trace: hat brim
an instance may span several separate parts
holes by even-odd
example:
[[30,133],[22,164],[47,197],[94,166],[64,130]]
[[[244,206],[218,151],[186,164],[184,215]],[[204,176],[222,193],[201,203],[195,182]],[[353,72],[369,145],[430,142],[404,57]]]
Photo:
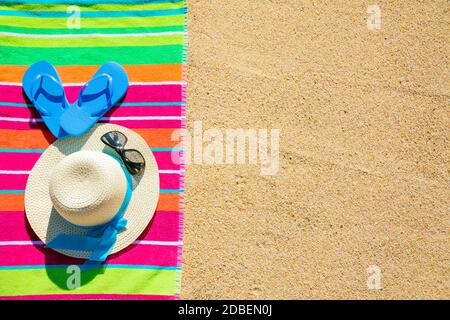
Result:
[[[80,137],[69,137],[57,140],[46,149],[33,168],[27,182],[25,194],[25,209],[27,218],[33,230],[43,243],[47,243],[60,233],[79,235],[83,235],[87,233],[86,229],[78,227],[70,223],[60,216],[53,207],[49,192],[49,182],[52,170],[60,161],[70,154],[83,150],[92,150],[104,152],[113,155],[114,151],[101,142],[100,137],[108,131],[119,131],[128,137],[126,149],[135,149],[141,152],[145,159],[146,165],[143,173],[132,177],[133,181],[133,190],[131,199],[124,216],[128,221],[126,229],[118,234],[116,242],[110,254],[116,253],[133,243],[145,229],[151,220],[155,211],[159,197],[159,176],[156,161],[149,147],[143,138],[135,132],[122,126],[111,124],[97,124],[88,132]],[[58,252],[71,257],[87,259],[92,252],[55,249]]]

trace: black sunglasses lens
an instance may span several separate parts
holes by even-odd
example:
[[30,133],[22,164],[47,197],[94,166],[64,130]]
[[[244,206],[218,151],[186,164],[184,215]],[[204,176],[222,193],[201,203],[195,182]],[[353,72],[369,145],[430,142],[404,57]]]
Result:
[[120,132],[116,131],[112,131],[105,134],[101,137],[102,142],[113,148],[122,148],[126,145],[127,141],[127,139],[125,135]]
[[139,151],[135,150],[125,150],[123,156],[123,157],[125,164],[132,174],[135,174],[141,171],[145,166],[145,160],[143,156]]
[[139,151],[135,150],[125,150],[124,152],[124,156],[129,160],[132,162],[136,163],[145,164],[145,160],[143,156]]

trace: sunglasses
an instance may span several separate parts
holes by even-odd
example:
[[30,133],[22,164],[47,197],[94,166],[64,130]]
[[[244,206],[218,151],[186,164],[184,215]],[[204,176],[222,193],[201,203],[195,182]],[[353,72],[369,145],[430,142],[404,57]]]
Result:
[[138,150],[132,149],[126,149],[124,148],[127,142],[127,137],[122,133],[118,131],[110,131],[101,136],[101,140],[103,143],[112,148],[118,153],[128,171],[133,175],[140,173],[145,167],[145,160],[142,154]]

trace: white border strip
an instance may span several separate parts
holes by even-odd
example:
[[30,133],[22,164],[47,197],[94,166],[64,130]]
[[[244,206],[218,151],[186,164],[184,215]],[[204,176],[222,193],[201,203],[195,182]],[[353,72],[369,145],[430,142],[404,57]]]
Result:
[[0,32],[0,35],[7,36],[19,37],[30,38],[93,38],[100,37],[111,38],[116,37],[120,38],[127,37],[151,37],[162,36],[179,35],[183,35],[187,34],[183,31],[167,31],[169,32],[149,33],[131,33],[113,34],[103,33],[81,34],[30,34],[24,33],[4,32]]

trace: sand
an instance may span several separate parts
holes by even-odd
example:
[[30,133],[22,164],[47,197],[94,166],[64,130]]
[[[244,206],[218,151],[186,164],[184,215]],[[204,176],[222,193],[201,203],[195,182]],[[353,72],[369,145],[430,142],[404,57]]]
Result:
[[[449,31],[450,6],[447,1],[393,1],[207,0],[189,0],[188,128],[192,130],[195,121],[202,121],[203,129],[252,128],[281,129],[279,173],[273,176],[261,176],[259,165],[190,165],[187,169],[182,294],[183,299],[388,299],[449,298],[449,142]],[[382,18],[380,31],[367,30],[367,6],[376,3],[381,9]],[[369,289],[367,268],[374,265],[381,269],[381,289]]]

